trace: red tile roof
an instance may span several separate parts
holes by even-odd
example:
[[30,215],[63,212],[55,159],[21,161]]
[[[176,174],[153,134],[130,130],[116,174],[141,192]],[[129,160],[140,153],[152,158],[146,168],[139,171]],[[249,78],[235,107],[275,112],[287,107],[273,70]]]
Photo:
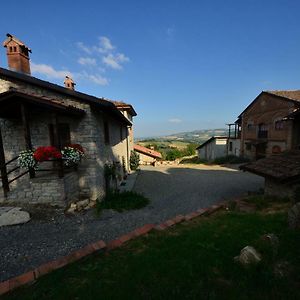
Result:
[[264,177],[270,177],[277,180],[282,181],[300,178],[300,150],[291,151],[282,153],[283,154],[276,155],[243,165],[240,168],[240,169],[251,172]]
[[134,150],[143,154],[148,155],[152,157],[161,159],[162,157],[161,153],[158,152],[145,147],[140,145],[134,145]]
[[274,91],[265,91],[266,93],[271,94],[285,98],[289,100],[298,101],[300,102],[300,90],[276,90]]

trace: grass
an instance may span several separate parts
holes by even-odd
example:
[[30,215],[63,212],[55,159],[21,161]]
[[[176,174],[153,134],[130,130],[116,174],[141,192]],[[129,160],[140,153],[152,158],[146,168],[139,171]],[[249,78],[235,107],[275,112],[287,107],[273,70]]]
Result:
[[290,198],[284,198],[267,196],[262,194],[263,195],[257,194],[259,195],[254,195],[246,197],[244,200],[244,201],[255,205],[256,209],[259,210],[265,209],[271,206],[276,207],[276,204],[281,204],[286,203],[287,206],[290,200],[288,199]]
[[149,204],[149,200],[142,195],[132,191],[118,192],[117,192],[112,191],[107,193],[106,197],[101,202],[97,200],[97,205],[96,207],[98,212],[99,212],[104,209],[113,209],[119,212],[130,210],[140,209],[148,205]]
[[[300,299],[300,237],[299,232],[287,229],[286,212],[277,212],[272,214],[252,213],[220,212],[212,217],[206,218],[198,218],[191,222],[178,225],[165,232],[153,233],[133,241],[120,248],[110,252],[95,255],[45,276],[32,285],[18,290],[7,296],[3,299],[20,299],[24,300],[45,299],[240,299]],[[244,268],[233,261],[233,257],[239,254],[240,250],[247,245],[254,245],[264,256],[262,263],[250,268]],[[267,233],[274,233],[279,237],[280,243],[276,256],[264,255],[268,252],[261,242],[261,236]],[[278,279],[273,272],[276,262],[284,262],[291,266],[287,276]]]
[[230,155],[226,156],[217,158],[212,161],[208,161],[203,159],[201,159],[196,156],[192,158],[183,159],[180,163],[183,164],[201,164],[212,165],[216,164],[220,165],[225,164],[237,164],[249,162],[249,160],[245,158],[232,155]]

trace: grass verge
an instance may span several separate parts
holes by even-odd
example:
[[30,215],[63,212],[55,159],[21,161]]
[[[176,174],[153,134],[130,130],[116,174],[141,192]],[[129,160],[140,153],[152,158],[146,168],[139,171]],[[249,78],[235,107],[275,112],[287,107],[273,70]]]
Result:
[[[299,231],[289,230],[286,223],[286,213],[278,212],[271,214],[258,213],[244,214],[233,212],[221,212],[209,218],[200,218],[188,223],[183,223],[172,228],[165,232],[154,232],[131,242],[120,248],[110,252],[95,255],[45,276],[32,285],[18,290],[7,296],[3,299],[21,299],[25,300],[44,299],[300,299],[300,293],[299,285],[300,279],[300,240]],[[267,233],[275,233],[279,238],[279,248],[275,257],[265,259],[259,264],[250,268],[244,268],[233,261],[233,257],[239,254],[240,250],[247,245],[253,245],[263,253],[264,249],[260,249],[259,242],[262,235]],[[290,266],[288,272],[282,277],[276,276],[274,269],[278,261]]]
[[97,201],[97,205],[96,207],[98,212],[100,212],[104,209],[113,209],[119,212],[125,211],[128,210],[133,210],[142,208],[148,205],[150,200],[146,198],[142,195],[132,191],[118,192],[114,192],[112,191],[107,193],[106,197],[101,201]]

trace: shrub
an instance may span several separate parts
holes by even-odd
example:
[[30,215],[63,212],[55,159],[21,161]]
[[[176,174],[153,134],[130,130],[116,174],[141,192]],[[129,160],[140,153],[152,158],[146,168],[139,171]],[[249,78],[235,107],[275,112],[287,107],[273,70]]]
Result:
[[138,153],[134,151],[131,151],[130,160],[130,166],[131,170],[136,170],[139,166],[140,162],[140,158]]
[[97,205],[96,207],[98,212],[99,212],[103,209],[113,209],[119,212],[121,212],[127,210],[133,210],[142,208],[146,206],[150,201],[142,195],[132,191],[119,192],[117,191],[108,191],[105,197],[102,201],[97,201]]
[[234,155],[229,155],[227,156],[219,157],[213,160],[213,163],[216,164],[226,164],[224,163],[233,164],[244,163],[249,162],[249,159],[243,157],[239,157]]

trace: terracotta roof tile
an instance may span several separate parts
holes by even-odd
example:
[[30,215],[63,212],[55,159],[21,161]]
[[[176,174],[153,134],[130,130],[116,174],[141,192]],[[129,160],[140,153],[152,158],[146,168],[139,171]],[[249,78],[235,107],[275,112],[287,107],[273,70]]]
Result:
[[284,97],[284,98],[300,102],[300,90],[276,90],[274,91],[266,91],[266,93],[272,94],[277,96]]
[[242,170],[251,172],[264,177],[270,177],[282,181],[300,177],[300,151],[292,151],[281,153],[283,154],[276,155],[243,165],[239,168]]
[[140,145],[134,145],[134,150],[137,150],[135,151],[140,152],[146,155],[152,156],[152,157],[161,159],[162,157],[161,153],[150,149],[142,146]]

